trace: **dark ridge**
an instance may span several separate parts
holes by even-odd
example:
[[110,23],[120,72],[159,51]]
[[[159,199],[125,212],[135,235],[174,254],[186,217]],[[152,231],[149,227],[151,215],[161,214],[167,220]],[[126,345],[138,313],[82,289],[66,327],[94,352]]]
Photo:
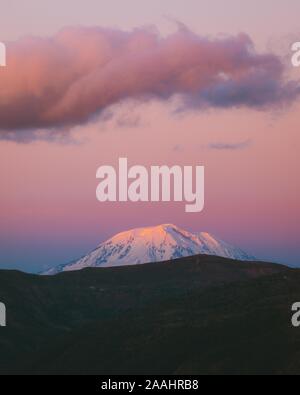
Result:
[[210,256],[198,256],[162,263],[104,269],[89,269],[50,276],[37,276],[14,271],[0,271],[0,301],[6,303],[8,327],[0,329],[0,373],[47,374],[186,374],[282,373],[291,371],[300,373],[300,331],[291,327],[291,305],[300,299],[300,271],[276,264],[256,262],[242,262]]

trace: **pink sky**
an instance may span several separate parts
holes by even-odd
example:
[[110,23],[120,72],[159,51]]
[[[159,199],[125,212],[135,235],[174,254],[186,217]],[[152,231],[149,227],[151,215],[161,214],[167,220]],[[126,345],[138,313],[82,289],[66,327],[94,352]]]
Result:
[[[72,125],[71,137],[50,142],[37,140],[24,144],[19,142],[0,140],[1,209],[0,214],[0,267],[11,268],[15,267],[31,271],[66,262],[85,253],[107,237],[129,228],[170,222],[193,231],[208,231],[262,258],[293,264],[299,264],[300,183],[298,174],[299,164],[299,100],[294,100],[282,110],[268,102],[264,110],[245,106],[238,108],[189,108],[179,113],[174,112],[178,100],[159,101],[155,99],[148,102],[130,101],[112,104],[113,116],[105,121],[96,119],[91,123],[80,121]],[[53,22],[49,17],[57,12],[53,1],[47,18],[46,12],[51,3],[45,2],[45,8],[38,7],[21,21],[21,10],[5,9],[7,19],[16,22],[13,29],[11,23],[0,24],[0,31],[5,40],[13,40],[30,33],[43,36],[51,35],[64,26],[80,23],[86,25],[96,24],[126,29],[155,22],[164,35],[169,32],[169,22],[162,17],[166,15],[183,20],[197,33],[203,35],[224,32],[234,35],[242,30],[254,40],[259,53],[270,53],[268,44],[273,43],[274,51],[289,52],[288,37],[297,36],[295,13],[300,3],[292,1],[273,1],[272,17],[275,23],[280,15],[289,15],[291,19],[283,24],[264,26],[261,19],[272,2],[266,1],[261,7],[260,16],[255,15],[255,2],[246,1],[240,19],[236,9],[238,2],[230,0],[226,14],[219,12],[214,1],[190,1],[191,7],[182,7],[187,2],[179,1],[165,2],[164,8],[154,1],[150,14],[145,13],[150,2],[143,2],[146,9],[137,5],[124,14],[112,9],[107,2],[83,2],[71,9],[67,1],[60,2],[61,18]],[[149,166],[157,164],[202,165],[206,166],[206,204],[204,212],[197,214],[185,214],[183,204],[100,204],[96,199],[96,169],[103,164],[116,165],[120,156],[128,157],[129,163]],[[26,89],[40,89],[39,75],[34,73]],[[13,100],[9,107],[17,112],[9,121],[13,131],[18,113]],[[287,67],[289,78],[300,78],[300,72]],[[21,78],[18,92],[13,88],[12,94],[24,92]],[[282,39],[274,44],[274,36]],[[199,18],[195,18],[195,10],[199,11]],[[58,69],[57,78],[63,78]],[[9,89],[13,83],[6,82]],[[208,16],[203,18],[201,10]]]

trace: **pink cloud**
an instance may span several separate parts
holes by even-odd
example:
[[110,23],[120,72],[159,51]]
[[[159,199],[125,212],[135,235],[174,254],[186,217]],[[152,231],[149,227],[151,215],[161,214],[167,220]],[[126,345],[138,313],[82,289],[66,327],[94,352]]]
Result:
[[295,100],[300,91],[298,83],[284,80],[284,68],[279,58],[272,54],[257,54],[250,38],[243,34],[233,37],[226,37],[212,40],[193,33],[187,29],[180,29],[175,33],[164,38],[154,29],[142,28],[127,32],[114,29],[76,27],[65,29],[52,38],[25,38],[8,45],[8,67],[0,71],[0,135],[4,138],[25,139],[39,129],[59,130],[88,122],[92,118],[110,107],[127,99],[146,100],[152,99],[167,100],[177,94],[182,100],[181,110],[214,107],[230,108],[243,106],[261,109],[267,109],[273,106],[281,106]]

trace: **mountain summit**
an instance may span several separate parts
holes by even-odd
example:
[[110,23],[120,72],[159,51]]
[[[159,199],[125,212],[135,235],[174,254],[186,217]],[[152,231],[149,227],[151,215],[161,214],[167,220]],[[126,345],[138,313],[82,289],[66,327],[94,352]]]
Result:
[[207,255],[212,255],[239,260],[248,261],[257,260],[243,251],[217,239],[208,233],[201,233],[195,234],[181,229],[174,225],[168,224],[159,226],[135,229],[118,234],[107,241],[100,244],[95,250],[78,260],[68,264],[59,266],[49,270],[44,274],[51,275],[63,272],[79,270],[90,267],[97,267],[101,268],[126,266],[167,261],[200,254]]

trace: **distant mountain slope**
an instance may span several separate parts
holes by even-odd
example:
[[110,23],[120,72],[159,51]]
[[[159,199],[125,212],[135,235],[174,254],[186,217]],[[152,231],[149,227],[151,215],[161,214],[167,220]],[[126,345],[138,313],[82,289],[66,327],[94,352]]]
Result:
[[[52,373],[133,374],[178,373],[246,370],[251,368],[262,369],[260,360],[271,359],[263,368],[272,371],[281,367],[276,353],[294,346],[289,362],[293,362],[300,351],[298,338],[279,336],[279,329],[285,333],[285,327],[290,328],[290,302],[300,299],[299,283],[300,273],[279,265],[255,262],[240,262],[217,257],[200,255],[196,257],[183,258],[173,262],[104,269],[88,269],[51,276],[37,276],[8,271],[0,271],[0,300],[6,304],[8,315],[8,326],[0,329],[0,373]],[[244,365],[239,361],[237,346],[242,354],[251,352],[253,357],[244,359]],[[267,348],[271,350],[270,356],[265,353]],[[274,348],[276,341],[278,348]]]
[[194,256],[199,254],[212,255],[239,260],[248,261],[253,261],[257,259],[249,255],[240,249],[234,247],[223,241],[219,240],[207,233],[193,234],[170,224],[153,227],[135,229],[118,234],[102,244],[92,252],[77,261],[48,270],[45,274],[56,274],[63,271],[70,271],[79,270],[89,267],[113,267],[134,265],[172,260],[189,256]]

